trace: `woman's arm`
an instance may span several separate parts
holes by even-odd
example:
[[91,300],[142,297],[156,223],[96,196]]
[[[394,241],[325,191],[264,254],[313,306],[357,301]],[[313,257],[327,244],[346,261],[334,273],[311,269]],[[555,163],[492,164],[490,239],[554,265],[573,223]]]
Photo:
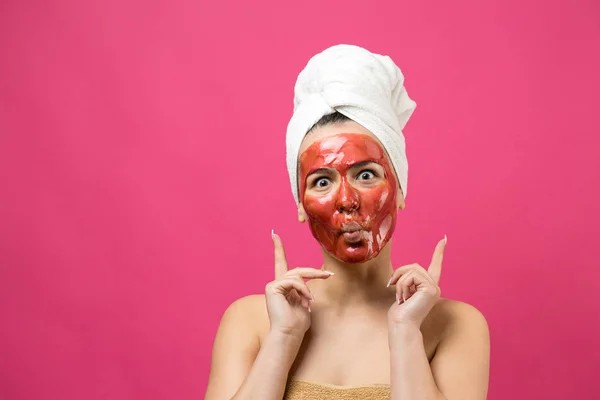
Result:
[[[484,400],[487,394],[489,365],[489,331],[485,318],[476,308],[465,303],[448,301],[439,302],[441,291],[438,284],[440,278],[444,251],[447,240],[446,235],[436,246],[429,268],[426,270],[418,264],[405,265],[395,270],[388,284],[395,284],[397,301],[388,312],[389,338],[391,366],[392,399],[397,400],[464,400]],[[429,313],[436,305],[443,308],[444,322],[439,343],[430,367],[425,351],[420,327]]]
[[239,390],[233,398],[237,400],[255,399],[268,400],[282,400],[284,393],[289,371],[301,345],[302,339],[288,334],[270,332],[266,337],[262,347],[248,376]]
[[[217,333],[214,345],[210,378],[206,396],[207,400],[239,399],[279,400],[283,398],[289,372],[301,345],[303,337],[310,326],[310,303],[315,300],[304,279],[329,279],[334,273],[312,268],[297,268],[289,269],[283,245],[279,236],[272,232],[274,246],[275,280],[266,284],[264,296],[248,296],[232,304],[225,313]],[[261,345],[258,331],[260,326],[269,326],[270,330]]]
[[431,369],[438,387],[447,399],[485,400],[488,393],[490,361],[490,339],[489,328],[485,318],[476,308],[468,304],[456,301],[449,304],[450,312],[453,317],[446,327],[431,364]]
[[391,380],[392,400],[441,400],[445,399],[444,395],[439,390],[434,380],[430,366],[425,352],[422,334],[418,327],[408,326],[390,326],[389,337],[391,370]]
[[228,308],[223,317],[214,342],[210,376],[205,400],[242,399],[251,399],[280,400],[283,396],[289,371],[301,344],[302,338],[298,338],[294,335],[274,332],[268,332],[261,346],[256,323],[262,318],[256,310],[264,309],[264,296],[249,296],[235,302]]
[[400,325],[390,326],[390,341],[392,396],[393,400],[452,400],[456,399],[473,400],[485,400],[487,394],[489,370],[489,332],[485,318],[476,308],[464,303],[456,302],[452,307],[452,320],[445,330],[430,367],[423,345],[423,337],[419,328],[412,325]]

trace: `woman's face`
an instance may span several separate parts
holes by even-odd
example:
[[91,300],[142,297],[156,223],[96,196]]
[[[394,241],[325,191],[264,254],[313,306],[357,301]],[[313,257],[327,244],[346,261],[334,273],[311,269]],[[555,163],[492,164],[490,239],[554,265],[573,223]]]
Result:
[[403,206],[403,199],[398,200],[398,186],[394,171],[385,151],[376,138],[367,129],[352,121],[348,121],[341,124],[329,125],[309,134],[301,147],[299,160],[301,208],[300,213],[304,213],[309,221],[313,235],[329,253],[341,261],[349,263],[361,263],[376,257],[391,238],[395,226],[398,205]]

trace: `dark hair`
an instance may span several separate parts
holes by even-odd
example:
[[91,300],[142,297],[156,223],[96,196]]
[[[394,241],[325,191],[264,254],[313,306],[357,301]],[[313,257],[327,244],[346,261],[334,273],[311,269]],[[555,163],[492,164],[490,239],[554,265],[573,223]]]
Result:
[[350,118],[339,112],[335,111],[334,113],[330,114],[324,116],[317,122],[308,130],[307,134],[316,129],[317,128],[325,126],[330,124],[334,124],[346,121],[351,120]]

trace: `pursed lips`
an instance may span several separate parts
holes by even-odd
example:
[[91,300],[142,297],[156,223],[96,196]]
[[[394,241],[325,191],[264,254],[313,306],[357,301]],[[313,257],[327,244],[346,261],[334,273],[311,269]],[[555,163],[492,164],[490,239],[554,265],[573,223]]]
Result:
[[343,225],[341,231],[344,233],[349,233],[358,231],[363,230],[363,227],[359,224],[356,222],[350,222],[352,223],[347,223]]

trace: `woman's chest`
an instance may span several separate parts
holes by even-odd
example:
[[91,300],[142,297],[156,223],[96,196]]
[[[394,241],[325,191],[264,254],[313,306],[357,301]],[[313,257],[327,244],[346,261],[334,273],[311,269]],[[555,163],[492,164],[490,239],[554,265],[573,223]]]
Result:
[[[388,330],[386,321],[366,321],[362,323],[353,323],[338,325],[331,324],[326,328],[316,325],[307,332],[300,350],[290,371],[290,377],[312,381],[344,386],[353,386],[367,384],[390,384],[390,359]],[[431,340],[424,340],[424,348],[429,360],[433,357],[436,343]]]

